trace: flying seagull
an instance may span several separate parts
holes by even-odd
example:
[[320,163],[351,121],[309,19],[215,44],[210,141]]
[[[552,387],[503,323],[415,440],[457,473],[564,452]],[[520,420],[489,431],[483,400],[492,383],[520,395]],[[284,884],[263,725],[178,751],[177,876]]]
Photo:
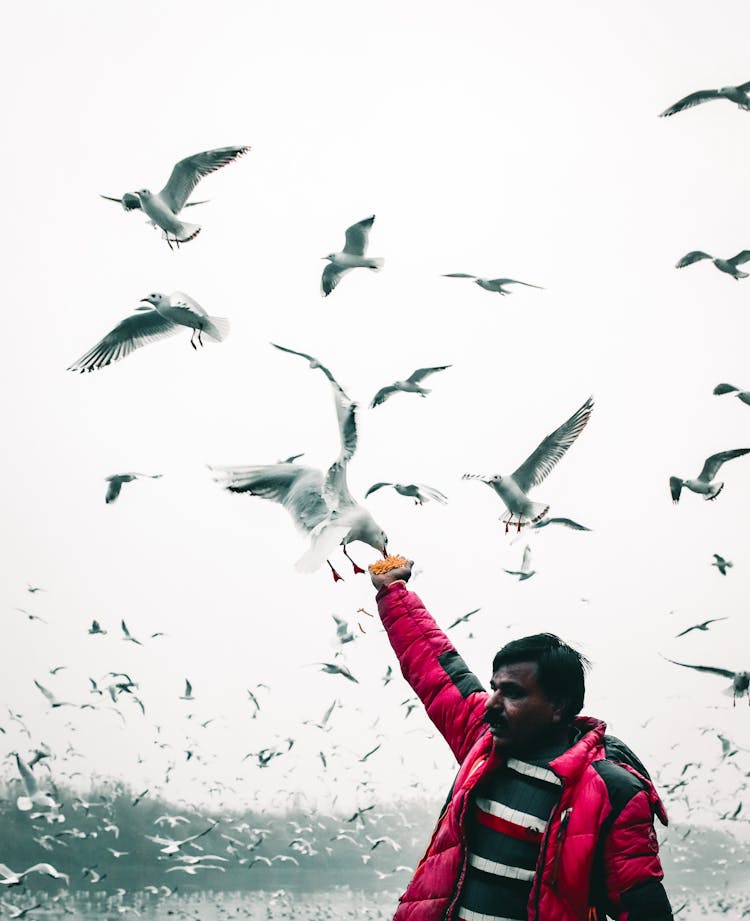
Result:
[[679,503],[682,487],[687,488],[695,493],[702,494],[706,500],[714,500],[725,486],[723,482],[713,482],[723,464],[727,461],[750,453],[750,448],[743,448],[720,452],[711,456],[705,460],[703,467],[697,478],[685,480],[675,476],[671,476],[669,482],[672,499],[675,504]]
[[[387,536],[364,507],[355,502],[349,491],[346,476],[347,466],[357,447],[356,403],[348,399],[335,383],[333,389],[340,439],[339,454],[324,476],[319,469],[295,463],[239,467],[210,467],[217,481],[229,491],[254,495],[280,503],[290,513],[298,527],[311,536],[310,548],[296,563],[297,570],[311,572],[319,566],[339,541],[356,574],[364,571],[348,556],[347,545],[356,540],[365,542],[386,556]],[[335,582],[342,578],[328,560]]]
[[337,674],[342,676],[355,683],[359,683],[358,680],[345,665],[325,662],[312,663],[312,664],[321,666],[320,670],[328,674],[336,675]]
[[210,341],[222,342],[229,331],[229,322],[226,318],[209,316],[203,307],[186,293],[176,291],[169,295],[152,293],[141,299],[142,306],[136,307],[134,313],[124,319],[67,369],[83,373],[99,369],[123,358],[144,345],[176,334],[182,328],[190,328],[192,332],[190,342],[191,346],[196,349],[195,339],[202,346],[204,333]]
[[694,630],[707,631],[710,624],[720,621],[728,619],[725,615],[724,617],[709,619],[698,624],[693,625],[687,628],[676,635],[676,638],[679,638]]
[[447,629],[451,629],[459,624],[467,622],[473,615],[479,612],[482,608],[478,608],[472,610],[456,619],[449,625]]
[[[60,806],[49,794],[40,789],[39,784],[30,766],[19,754],[15,753],[16,762],[24,792],[16,798],[16,805],[19,811],[29,811],[33,808],[40,809],[44,808],[51,810],[53,815]],[[0,873],[2,873],[2,865],[0,865]]]
[[750,405],[750,391],[746,390],[741,390],[733,385],[726,383],[720,383],[714,388],[713,393],[715,395],[722,395],[730,393],[734,393],[739,400],[747,405]]
[[192,686],[190,681],[186,677],[185,682],[185,690],[184,694],[180,696],[181,700],[191,701],[195,700],[195,699],[192,693]]
[[390,486],[400,495],[413,498],[418,506],[432,499],[443,505],[447,502],[447,497],[436,489],[422,484],[405,484],[385,482],[379,482],[372,485],[365,494],[365,498],[381,488]]
[[711,565],[717,567],[721,574],[726,576],[727,569],[733,567],[733,563],[727,560],[718,554],[714,553],[714,562],[711,563]]
[[365,253],[368,243],[369,232],[376,216],[372,215],[346,228],[345,243],[342,251],[331,253],[324,257],[329,263],[323,271],[321,281],[321,293],[324,297],[329,295],[338,284],[343,275],[357,267],[365,267],[377,272],[384,266],[384,259],[367,257]]
[[[311,369],[320,369],[329,381],[345,395],[348,400],[345,393],[328,368],[323,365],[319,360],[310,355],[284,347],[275,343],[270,343],[273,347],[287,353],[299,356],[307,360]],[[292,460],[303,455],[295,455],[292,459],[288,459],[288,462],[292,462]]]
[[420,382],[431,374],[444,370],[451,367],[450,365],[417,369],[410,376],[404,380],[399,380],[388,386],[382,388],[375,394],[369,406],[373,408],[383,403],[398,391],[417,393],[423,397],[430,393],[431,389],[426,389],[421,386]]
[[165,187],[159,193],[152,193],[147,187],[125,195],[120,199],[103,196],[109,200],[119,201],[126,211],[140,209],[149,217],[152,224],[162,229],[162,236],[170,247],[194,239],[201,230],[201,225],[181,222],[178,217],[182,209],[187,206],[187,200],[197,184],[205,176],[230,163],[250,150],[247,146],[214,149],[198,153],[183,159],[175,165]]
[[750,671],[736,671],[715,667],[681,663],[663,656],[670,663],[708,673],[714,674],[731,679],[732,683],[725,693],[732,693],[733,699],[733,706],[735,705],[737,696],[742,696],[748,693],[748,702],[750,705],[750,694],[748,690],[750,687]]
[[542,503],[532,502],[527,495],[531,488],[541,483],[578,437],[590,418],[593,407],[593,398],[589,397],[581,407],[557,429],[548,435],[512,475],[494,475],[488,476],[464,474],[465,479],[479,479],[492,487],[506,505],[508,512],[503,518],[506,534],[514,516],[517,516],[516,526],[518,531],[525,525],[538,523],[548,514],[549,506]]
[[160,478],[163,474],[146,474],[131,472],[110,475],[104,479],[109,483],[105,497],[106,504],[111,504],[118,498],[123,484],[134,481],[138,478]]
[[675,268],[682,268],[700,261],[708,259],[712,261],[716,268],[723,272],[732,276],[737,280],[748,277],[748,273],[739,270],[738,266],[750,261],[750,250],[743,250],[730,259],[715,258],[706,252],[700,251],[691,251],[681,258],[676,264]]
[[444,277],[473,279],[475,284],[488,291],[503,295],[507,295],[513,293],[504,287],[510,284],[519,284],[543,290],[543,287],[510,278],[498,278],[490,279],[479,277],[464,273],[450,273],[442,275]]
[[553,524],[558,524],[569,528],[573,530],[586,531],[590,531],[592,529],[566,517],[547,517],[542,520],[531,525],[530,528],[534,530],[538,530]]
[[660,114],[660,117],[668,117],[681,111],[715,99],[726,99],[734,103],[742,109],[750,111],[750,99],[747,94],[750,90],[750,81],[736,86],[728,86],[717,89],[700,90],[692,93],[679,100]]
[[56,879],[63,879],[68,887],[70,884],[70,880],[67,874],[59,872],[51,865],[47,863],[37,863],[27,868],[26,870],[17,872],[10,869],[7,865],[0,863],[0,885],[4,885],[9,887],[22,884],[26,876],[32,873],[41,873]]
[[523,552],[521,567],[519,571],[514,571],[505,569],[504,571],[511,575],[517,576],[519,581],[523,581],[530,578],[537,573],[531,567],[531,549],[529,545],[526,545]]

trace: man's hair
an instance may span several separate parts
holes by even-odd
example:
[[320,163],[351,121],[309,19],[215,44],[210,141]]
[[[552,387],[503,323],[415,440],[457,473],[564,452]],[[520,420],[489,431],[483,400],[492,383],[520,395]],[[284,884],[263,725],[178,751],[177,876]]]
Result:
[[495,655],[492,666],[493,674],[501,667],[522,662],[534,662],[537,666],[537,680],[540,688],[548,699],[564,705],[563,717],[570,722],[582,709],[585,691],[585,669],[590,667],[589,661],[579,652],[563,642],[558,636],[550,633],[541,633],[514,640],[502,647]]

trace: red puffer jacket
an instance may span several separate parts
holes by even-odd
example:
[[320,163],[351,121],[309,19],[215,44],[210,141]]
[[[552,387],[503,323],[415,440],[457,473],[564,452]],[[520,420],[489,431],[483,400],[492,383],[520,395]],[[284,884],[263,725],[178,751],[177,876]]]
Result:
[[[584,921],[603,917],[605,911],[619,921],[672,919],[669,903],[659,881],[663,877],[653,822],[654,813],[666,825],[665,810],[644,768],[628,748],[616,740],[605,736],[605,724],[595,718],[577,717],[578,740],[549,766],[562,780],[561,799],[551,815],[541,847],[528,909],[528,921]],[[466,868],[465,818],[470,793],[492,766],[492,738],[483,719],[487,694],[417,596],[401,581],[382,588],[376,597],[381,618],[406,680],[424,703],[429,717],[449,744],[460,767],[429,844],[401,901],[393,921],[453,921]]]

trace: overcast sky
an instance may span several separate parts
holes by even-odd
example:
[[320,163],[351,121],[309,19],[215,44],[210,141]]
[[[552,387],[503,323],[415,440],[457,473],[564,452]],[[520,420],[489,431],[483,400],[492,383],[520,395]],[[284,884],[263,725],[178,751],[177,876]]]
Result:
[[[109,773],[158,790],[170,759],[177,763],[164,794],[211,802],[213,781],[230,784],[232,801],[284,804],[296,791],[322,802],[366,802],[413,790],[439,795],[451,781],[451,755],[418,711],[404,719],[407,685],[380,681],[394,657],[377,626],[370,582],[339,565],[347,581],[334,585],[327,568],[302,576],[293,567],[308,544],[281,506],[220,491],[205,465],[272,463],[295,452],[325,471],[339,450],[331,388],[320,373],[270,347],[271,340],[320,357],[359,405],[359,448],[349,467],[349,486],[358,499],[375,481],[424,482],[447,494],[450,504],[419,507],[386,489],[366,500],[396,551],[417,560],[415,587],[442,627],[474,607],[482,611],[450,634],[473,668],[488,681],[492,654],[509,638],[551,629],[582,649],[594,663],[585,711],[601,717],[668,781],[691,759],[704,763],[695,780],[708,821],[736,786],[736,772],[712,774],[722,749],[708,725],[750,747],[748,703],[723,696],[724,679],[669,665],[657,656],[733,669],[748,668],[750,457],[731,461],[720,472],[726,488],[714,503],[688,492],[673,507],[668,476],[694,477],[713,452],[750,446],[750,406],[711,391],[722,380],[750,389],[750,280],[737,282],[705,262],[677,271],[674,262],[693,248],[726,258],[750,246],[746,173],[750,155],[750,114],[722,100],[660,120],[658,113],[693,90],[748,81],[748,5],[727,1],[713,18],[695,2],[640,3],[619,9],[596,2],[338,2],[196,3],[28,3],[14,6],[3,57],[4,388],[3,566],[0,698],[25,717],[33,745],[1,714],[0,751],[29,750],[43,739],[58,753],[57,772]],[[502,570],[518,568],[527,536],[502,533],[500,498],[462,473],[510,473],[592,393],[596,402],[590,424],[532,497],[594,529],[588,534],[549,527],[531,538],[536,576],[520,584]],[[186,332],[85,376],[65,370],[152,291],[184,291],[233,325],[227,342],[193,351]],[[99,197],[164,184],[175,161],[201,150],[244,143],[252,152],[202,181],[193,196],[210,201],[188,213],[204,227],[197,239],[172,252],[143,218]],[[326,300],[318,292],[323,255],[341,247],[346,226],[375,213],[369,252],[386,260],[382,273],[353,271]],[[123,670],[139,682],[146,716],[122,699],[125,726],[113,711],[50,710],[33,678],[71,702],[93,701],[87,681]],[[402,393],[373,411],[367,407],[375,391],[419,367],[446,364],[426,399]],[[333,613],[350,621],[358,638],[343,650],[359,685],[317,671],[336,651]],[[516,278],[539,286],[499,297],[447,272]],[[106,475],[132,470],[164,476],[127,485],[115,505],[104,505]],[[243,756],[289,737],[296,747],[263,771]],[[722,616],[709,632],[674,636],[692,623]],[[353,544],[350,553],[363,566],[378,556],[369,546]],[[338,698],[328,734],[310,726]],[[245,690],[260,682],[261,712],[255,720]],[[715,552],[735,562],[725,578],[711,564]],[[121,618],[144,646],[122,642]],[[188,677],[196,704],[179,700]],[[109,634],[87,635],[93,617]],[[85,759],[63,755],[69,740]],[[48,622],[28,621],[19,606]]]

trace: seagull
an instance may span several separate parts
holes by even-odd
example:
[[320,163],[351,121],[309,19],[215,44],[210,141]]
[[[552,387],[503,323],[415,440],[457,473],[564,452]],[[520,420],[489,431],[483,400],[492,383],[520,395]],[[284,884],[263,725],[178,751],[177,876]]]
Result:
[[23,881],[25,877],[31,873],[42,873],[56,879],[63,879],[68,887],[70,884],[70,880],[67,874],[59,872],[51,865],[47,863],[38,863],[33,865],[22,871],[16,872],[12,870],[4,864],[0,863],[0,874],[3,878],[0,881],[0,885],[11,886],[20,885]]
[[451,623],[447,629],[451,629],[456,626],[462,623],[468,622],[469,618],[480,611],[482,609],[478,608],[472,610],[465,614],[459,617]]
[[14,906],[7,902],[0,901],[0,903],[10,913],[8,917],[11,919],[18,919],[25,918],[30,912],[42,907],[42,903],[37,903],[27,907],[22,908]]
[[750,705],[750,694],[748,690],[750,687],[750,671],[736,671],[715,667],[689,664],[677,662],[666,657],[663,657],[670,663],[704,672],[705,672],[732,679],[732,685],[727,689],[726,693],[732,693],[734,706],[736,702],[736,697],[748,694],[748,702]]
[[593,407],[593,398],[589,397],[581,407],[557,429],[547,436],[511,476],[494,475],[488,476],[464,474],[464,479],[479,479],[492,487],[506,505],[508,512],[503,518],[506,534],[515,514],[517,518],[516,526],[518,531],[525,525],[540,522],[548,513],[549,505],[533,502],[527,496],[528,491],[542,482],[578,437],[590,418]]
[[93,619],[91,626],[88,630],[88,633],[94,635],[98,634],[101,635],[107,635],[107,630],[102,629],[98,621]]
[[34,683],[43,695],[48,701],[53,709],[65,706],[77,707],[81,709],[96,709],[92,704],[75,704],[71,702],[63,701],[58,700],[52,692],[34,679]]
[[336,624],[336,634],[338,643],[342,645],[355,640],[356,636],[351,631],[347,622],[335,614],[331,614]]
[[221,342],[229,333],[229,322],[226,318],[210,316],[200,304],[184,292],[175,291],[168,295],[154,292],[141,299],[141,306],[136,307],[134,313],[124,319],[66,370],[83,373],[97,370],[122,359],[145,344],[174,335],[183,327],[192,329],[190,344],[196,350],[195,339],[203,346],[203,333],[212,341]]
[[[295,565],[299,571],[311,572],[319,566],[338,540],[357,574],[365,571],[348,556],[347,545],[356,540],[365,542],[386,556],[387,536],[365,508],[354,501],[349,491],[346,476],[347,466],[357,447],[356,404],[349,400],[337,385],[333,385],[340,440],[340,453],[324,476],[318,469],[295,463],[241,467],[210,467],[218,481],[229,491],[259,496],[279,503],[286,508],[299,528],[310,535],[310,547]],[[342,578],[328,560],[335,582]]]
[[420,505],[432,499],[442,504],[447,503],[447,497],[436,489],[422,484],[405,484],[385,482],[379,482],[372,485],[365,494],[365,498],[381,488],[390,486],[400,495],[413,498],[416,505]]
[[39,592],[46,592],[46,589],[39,586],[32,585],[31,583],[27,583],[26,591],[31,594]]
[[714,479],[725,462],[744,455],[750,453],[750,448],[743,448],[720,452],[711,456],[705,460],[702,470],[696,479],[684,480],[675,476],[671,476],[669,482],[672,499],[676,505],[679,501],[683,486],[696,493],[704,495],[705,500],[712,500],[716,498],[724,487],[724,482],[715,483]]
[[372,215],[347,228],[343,250],[337,253],[331,253],[323,258],[329,261],[322,274],[321,283],[321,294],[325,297],[329,295],[338,284],[343,275],[356,267],[365,267],[377,272],[384,266],[384,259],[367,257],[365,253],[368,243],[369,232],[376,216]]
[[322,671],[328,674],[337,674],[342,676],[355,683],[359,683],[356,678],[346,666],[333,663],[323,662],[312,663],[312,664],[321,666],[321,671]]
[[750,99],[747,94],[750,90],[750,82],[734,86],[729,86],[718,89],[701,90],[692,93],[679,100],[660,114],[660,117],[668,117],[685,109],[716,99],[726,99],[734,103],[742,109],[750,111]]
[[733,385],[726,383],[720,383],[714,388],[713,393],[715,395],[723,395],[729,393],[735,393],[735,395],[739,400],[747,405],[750,405],[750,391],[746,390],[741,390]]
[[691,251],[681,258],[676,264],[675,268],[682,268],[700,261],[708,259],[712,261],[716,268],[725,273],[729,274],[737,280],[748,277],[748,273],[739,270],[738,265],[743,264],[750,261],[750,250],[743,250],[730,259],[715,258],[703,251]]
[[583,525],[569,518],[563,517],[548,517],[529,526],[533,530],[538,530],[553,524],[558,524],[574,530],[585,531],[591,531],[591,528]]
[[145,474],[133,472],[110,475],[104,479],[109,483],[105,497],[105,503],[110,504],[114,502],[120,494],[123,483],[131,482],[139,478],[161,478],[163,474]]
[[123,634],[122,640],[128,641],[138,645],[143,645],[141,641],[137,640],[130,632],[123,618],[121,621],[121,627]]
[[[329,381],[337,388],[341,391],[345,398],[349,399],[328,368],[323,365],[319,360],[310,355],[284,347],[275,343],[269,343],[275,348],[284,352],[305,358],[309,363],[310,369],[320,369]],[[291,462],[303,455],[299,454],[288,458],[286,462]]]
[[[17,767],[24,790],[24,795],[17,796],[16,805],[19,811],[27,812],[34,808],[38,809],[43,808],[51,810],[56,813],[60,805],[50,796],[41,790],[31,768],[18,753],[15,753]],[[0,872],[2,872],[2,865],[0,865]]]
[[420,382],[428,376],[451,367],[450,365],[417,369],[410,376],[404,380],[399,380],[388,386],[381,388],[376,394],[370,404],[370,407],[373,408],[381,404],[398,391],[417,393],[424,398],[431,390],[420,387]]
[[531,569],[531,549],[529,545],[526,545],[523,552],[521,567],[520,571],[503,570],[507,573],[511,575],[517,576],[519,581],[523,581],[530,578],[536,574],[536,570]]
[[144,835],[147,839],[152,841],[157,844],[161,845],[160,852],[167,855],[175,854],[185,845],[198,839],[212,831],[218,823],[213,823],[206,829],[198,833],[180,840],[176,840],[171,838],[165,838],[158,836]]
[[709,619],[705,621],[687,628],[676,635],[676,638],[681,637],[694,630],[707,631],[710,624],[720,621],[728,619],[725,615],[724,617]]
[[327,724],[334,710],[339,704],[338,700],[334,698],[334,699],[325,712],[319,723],[317,723],[311,720],[303,720],[303,724],[307,725],[311,725],[325,732],[331,731]]
[[249,146],[219,148],[198,153],[182,159],[174,167],[165,187],[158,193],[152,193],[147,187],[132,193],[127,193],[120,199],[101,196],[108,200],[119,201],[126,211],[140,209],[149,217],[152,224],[162,229],[162,236],[170,247],[194,239],[201,230],[201,225],[180,222],[178,215],[187,204],[187,200],[201,178],[230,163],[250,150]]
[[714,553],[714,562],[710,565],[717,567],[722,575],[726,575],[727,569],[733,567],[733,563],[725,559],[718,554]]
[[491,279],[483,278],[464,273],[450,273],[442,275],[444,277],[473,279],[476,284],[485,290],[503,295],[511,294],[511,291],[505,290],[504,286],[511,284],[519,284],[544,290],[541,286],[539,286],[509,278],[499,278]]
[[191,701],[195,700],[192,693],[192,686],[190,681],[186,677],[185,682],[185,690],[184,695],[179,696],[181,700]]

